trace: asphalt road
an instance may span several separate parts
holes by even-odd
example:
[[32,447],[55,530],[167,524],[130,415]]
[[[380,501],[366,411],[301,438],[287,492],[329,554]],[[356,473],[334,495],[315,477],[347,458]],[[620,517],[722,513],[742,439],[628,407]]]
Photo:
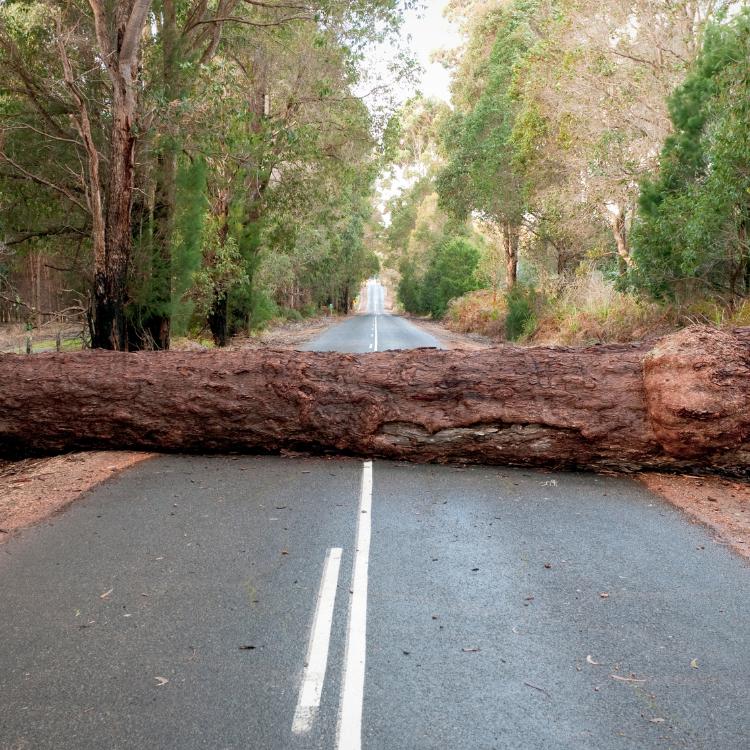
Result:
[[366,287],[366,313],[350,317],[343,322],[333,327],[301,349],[311,351],[335,351],[353,353],[366,353],[372,351],[386,351],[396,349],[410,349],[426,347],[442,348],[438,340],[401,317],[384,313],[384,288],[374,280],[370,280]]
[[[277,749],[285,748],[451,749],[750,748],[750,567],[634,481],[611,477],[478,467],[464,469],[338,459],[171,456],[148,462],[97,488],[63,514],[0,545],[0,748]],[[346,345],[354,345],[350,328],[374,323],[360,315],[334,330]],[[379,327],[404,322],[374,313]]]

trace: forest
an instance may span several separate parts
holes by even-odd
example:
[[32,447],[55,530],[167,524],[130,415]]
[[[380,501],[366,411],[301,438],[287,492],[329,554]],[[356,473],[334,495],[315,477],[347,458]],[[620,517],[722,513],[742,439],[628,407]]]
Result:
[[451,2],[449,10],[464,33],[465,46],[443,55],[452,72],[452,104],[416,97],[401,110],[399,147],[394,174],[409,186],[389,200],[390,224],[384,232],[390,263],[400,271],[399,296],[405,310],[421,315],[446,316],[449,324],[463,331],[477,331],[502,339],[547,343],[583,343],[632,340],[692,323],[726,326],[750,324],[750,140],[750,13],[745,3],[704,0],[637,0],[627,4],[606,0],[511,0],[507,2]]
[[389,110],[387,93],[370,92],[377,100],[369,108],[360,89],[368,84],[361,72],[363,50],[394,32],[401,16],[395,0],[325,0],[309,3],[244,0],[151,0],[34,2],[9,0],[0,7],[0,293],[4,320],[36,325],[50,317],[65,315],[83,320],[93,348],[122,349],[167,349],[173,336],[206,330],[217,345],[276,316],[296,317],[323,306],[346,312],[363,279],[377,271],[379,261],[365,239],[371,222],[373,185],[383,159],[381,132]]
[[[273,320],[350,311],[363,280],[380,272],[396,291],[399,310],[444,319],[454,328],[522,342],[582,343],[631,340],[696,322],[724,326],[750,324],[750,142],[750,12],[746,3],[718,0],[492,0],[450,0],[445,13],[460,31],[461,45],[436,53],[452,77],[450,103],[417,94],[400,103],[394,86],[369,69],[374,49],[397,40],[404,13],[417,3],[394,0],[327,0],[276,2],[261,0],[5,0],[0,7],[0,322],[35,329],[48,321],[75,321],[86,346],[116,350],[167,349],[178,336],[210,340],[218,347]],[[392,64],[393,81],[409,80],[414,63],[405,55]]]

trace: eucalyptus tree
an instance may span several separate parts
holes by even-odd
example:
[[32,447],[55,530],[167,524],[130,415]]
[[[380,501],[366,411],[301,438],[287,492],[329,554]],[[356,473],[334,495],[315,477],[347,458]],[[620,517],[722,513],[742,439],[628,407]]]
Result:
[[[205,106],[204,75],[218,57],[240,67],[237,50],[254,50],[252,64],[245,71],[245,101],[250,140],[271,139],[261,150],[272,154],[281,141],[265,123],[275,63],[284,53],[283,40],[273,37],[273,31],[288,28],[301,29],[296,45],[286,53],[294,56],[326,35],[348,54],[340,64],[353,73],[367,44],[391,32],[398,25],[403,4],[395,0],[314,0],[300,3],[253,0],[222,0],[210,4],[202,0],[122,0],[114,2],[70,0],[6,1],[0,8],[0,66],[3,86],[1,151],[4,182],[32,182],[19,189],[35,194],[69,225],[62,229],[87,233],[92,293],[92,339],[95,346],[124,349],[127,345],[168,347],[174,295],[174,257],[177,178],[181,153],[190,153],[185,133],[191,114]],[[261,164],[244,163],[246,241],[252,243],[252,227],[264,205],[261,198],[271,180],[271,172]],[[59,230],[57,217],[53,225],[26,230],[52,233]],[[53,165],[39,160],[39,153],[56,155]],[[276,44],[281,54],[266,54]],[[324,80],[318,93],[327,96]]]
[[515,73],[514,88],[519,108],[512,140],[518,161],[526,175],[530,207],[552,236],[559,237],[565,247],[594,247],[602,243],[602,230],[607,230],[622,273],[633,264],[629,234],[637,208],[640,180],[657,166],[661,146],[672,130],[668,109],[668,96],[681,81],[700,48],[704,26],[722,4],[721,0],[636,0],[627,4],[612,0],[546,0],[538,5],[535,24],[540,36]]
[[526,210],[523,175],[513,157],[512,139],[518,108],[513,89],[515,69],[537,39],[532,23],[536,0],[516,0],[473,18],[468,28],[470,39],[454,75],[453,86],[456,113],[446,122],[443,137],[447,163],[438,176],[437,186],[442,206],[458,216],[477,215],[500,228],[504,248],[507,285],[512,288],[517,279],[519,236]]

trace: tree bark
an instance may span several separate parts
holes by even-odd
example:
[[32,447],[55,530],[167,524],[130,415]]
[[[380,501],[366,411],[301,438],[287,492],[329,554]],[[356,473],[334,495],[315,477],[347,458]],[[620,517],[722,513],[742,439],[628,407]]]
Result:
[[507,221],[503,226],[503,236],[505,249],[506,263],[506,284],[509,289],[516,285],[517,281],[518,261],[519,233],[518,227],[514,226]]
[[619,206],[612,205],[608,207],[608,214],[619,257],[621,273],[625,273],[633,265],[633,261],[630,250],[627,238],[626,219],[626,212]]
[[[127,297],[127,277],[132,241],[132,227],[131,214],[134,183],[137,102],[136,87],[140,43],[150,0],[120,0],[109,10],[101,0],[88,0],[93,12],[98,44],[112,84],[111,122],[105,213],[105,256],[102,263],[95,264],[94,283],[94,328],[92,342],[94,348],[122,350],[126,348],[126,331],[125,308]],[[108,13],[114,15],[114,35],[109,32]]]
[[104,448],[200,452],[272,452],[301,450],[427,462],[457,462],[624,470],[722,471],[741,476],[750,475],[750,328],[726,333],[698,326],[651,343],[594,347],[588,349],[503,347],[475,352],[420,350],[359,355],[273,351],[120,353],[96,351],[72,354],[0,355],[0,450],[6,454]]

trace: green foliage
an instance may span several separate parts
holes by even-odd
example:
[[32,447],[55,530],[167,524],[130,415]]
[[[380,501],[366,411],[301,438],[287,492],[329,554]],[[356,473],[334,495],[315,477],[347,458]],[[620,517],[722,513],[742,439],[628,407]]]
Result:
[[175,231],[173,235],[171,308],[172,326],[175,335],[182,336],[187,334],[194,311],[194,301],[189,294],[194,282],[194,277],[201,267],[203,255],[203,248],[201,240],[203,236],[203,226],[208,206],[205,195],[207,166],[203,159],[197,159],[192,162],[180,165],[177,177],[177,199],[175,215]]
[[423,314],[425,311],[422,301],[422,286],[416,272],[414,263],[408,259],[404,259],[400,266],[401,277],[398,285],[397,292],[398,298],[405,311],[415,314]]
[[405,259],[401,266],[401,279],[398,289],[399,299],[405,310],[418,314],[429,314],[436,318],[442,317],[447,310],[450,301],[472,290],[477,288],[476,271],[480,256],[478,248],[470,241],[461,237],[445,238],[434,246],[429,255],[429,264],[423,276],[418,275],[412,263]]
[[208,215],[203,224],[201,239],[204,263],[202,267],[193,274],[193,283],[191,293],[197,312],[202,318],[207,316],[217,297],[226,297],[234,293],[242,294],[250,285],[250,279],[247,273],[245,261],[235,238],[231,236],[225,236],[215,217]]
[[536,325],[535,308],[535,289],[517,284],[506,293],[507,313],[505,323],[507,340],[515,341],[532,333]]
[[[204,327],[207,314],[211,328],[226,327],[228,333],[258,327],[282,312],[288,319],[332,303],[339,311],[348,311],[362,281],[379,270],[379,261],[366,237],[372,211],[375,178],[385,159],[393,156],[398,129],[383,130],[393,110],[392,98],[384,86],[369,108],[356,92],[367,87],[366,48],[394,38],[410,0],[313,0],[300,16],[272,3],[242,3],[225,15],[215,4],[178,0],[169,7],[157,2],[142,37],[137,79],[138,103],[133,121],[137,155],[127,295],[130,341],[147,346],[155,331],[167,331],[170,319],[175,336]],[[67,4],[60,15],[38,0],[9,0],[2,7],[0,45],[0,242],[35,233],[66,253],[59,265],[79,264],[65,289],[88,291],[92,277],[90,189],[92,150],[98,155],[101,189],[106,193],[113,117],[111,87],[87,4]],[[94,144],[84,144],[81,126],[87,106]],[[402,54],[392,68],[410,76],[413,64]],[[66,82],[60,40],[65,48],[73,79]],[[116,13],[111,2],[105,9],[108,18]]]
[[731,20],[720,18],[707,29],[703,47],[685,82],[671,97],[670,111],[675,131],[663,148],[659,175],[642,185],[639,216],[633,235],[635,266],[632,276],[633,283],[659,297],[686,297],[701,293],[716,294],[729,299],[750,292],[750,248],[747,243],[750,223],[750,25],[750,12],[746,9]]
[[[492,221],[518,224],[525,209],[522,190],[523,176],[518,167],[524,160],[515,156],[514,144],[522,151],[529,149],[527,139],[514,133],[518,108],[513,86],[516,69],[532,46],[535,39],[531,24],[537,3],[533,0],[515,0],[488,17],[487,28],[482,27],[482,34],[491,33],[494,42],[489,57],[482,64],[467,72],[480,92],[478,97],[445,121],[443,132],[443,148],[449,158],[436,183],[442,207],[458,216],[466,217],[473,211]],[[534,128],[542,127],[538,117],[529,117],[528,126]]]
[[477,287],[475,273],[479,260],[479,249],[469,241],[463,238],[455,238],[439,245],[433,257],[424,280],[423,299],[433,317],[438,318],[444,315],[450,301]]

